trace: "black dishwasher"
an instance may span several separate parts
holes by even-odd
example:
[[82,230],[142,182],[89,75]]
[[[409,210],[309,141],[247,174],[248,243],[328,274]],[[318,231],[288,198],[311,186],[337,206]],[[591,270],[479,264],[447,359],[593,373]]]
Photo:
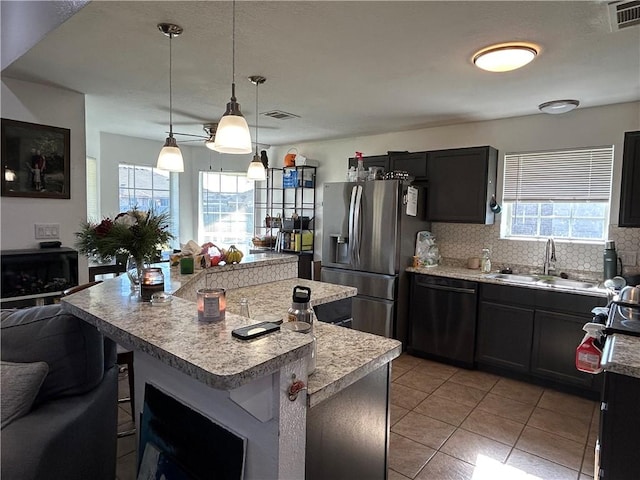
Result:
[[407,349],[409,353],[433,358],[468,367],[473,366],[474,357],[478,284],[474,282],[443,277],[415,274],[412,280],[409,315],[410,331]]

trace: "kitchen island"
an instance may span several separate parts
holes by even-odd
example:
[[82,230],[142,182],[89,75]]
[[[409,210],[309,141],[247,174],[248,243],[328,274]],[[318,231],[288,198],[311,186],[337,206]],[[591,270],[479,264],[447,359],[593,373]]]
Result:
[[[291,302],[291,289],[297,284],[312,288],[312,302],[316,305],[355,295],[355,288],[287,278],[256,286],[248,285],[228,290],[226,320],[217,324],[198,323],[195,302],[180,297],[181,290],[189,295],[195,279],[183,279],[165,264],[165,290],[175,293],[171,302],[160,305],[139,302],[124,276],[112,279],[63,299],[65,309],[95,326],[107,336],[135,351],[136,419],[143,411],[145,389],[148,383],[243,439],[245,443],[244,478],[325,478],[350,472],[362,478],[386,478],[389,426],[389,397],[390,361],[400,354],[400,343],[394,340],[317,322],[315,326],[317,341],[317,366],[313,375],[307,376],[307,363],[312,350],[312,336],[284,330],[245,343],[231,337],[231,330],[256,322],[236,314],[237,298],[248,297],[253,317],[262,312],[286,311]],[[207,269],[193,276],[216,275]]]

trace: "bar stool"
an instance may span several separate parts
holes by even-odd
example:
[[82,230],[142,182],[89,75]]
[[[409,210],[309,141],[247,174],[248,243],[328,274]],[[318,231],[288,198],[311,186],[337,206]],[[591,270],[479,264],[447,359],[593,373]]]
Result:
[[[133,351],[126,349],[117,343],[117,357],[116,362],[121,368],[121,373],[123,368],[122,366],[126,365],[129,389],[129,397],[119,398],[118,403],[130,402],[131,417],[135,426],[135,401],[134,378],[133,355]],[[67,296],[98,284],[102,283],[102,280],[97,280],[73,287],[71,287],[63,291],[63,296]],[[123,437],[135,434],[136,430],[134,428],[122,432],[118,432],[117,437]]]

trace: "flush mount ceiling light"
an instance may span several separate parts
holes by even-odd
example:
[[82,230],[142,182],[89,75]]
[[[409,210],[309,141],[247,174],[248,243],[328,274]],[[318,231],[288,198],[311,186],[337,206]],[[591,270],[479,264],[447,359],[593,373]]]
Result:
[[538,106],[539,110],[545,113],[550,114],[560,114],[568,112],[573,110],[579,106],[579,100],[566,99],[568,100],[556,100],[543,103]]
[[248,78],[252,83],[256,85],[256,105],[255,114],[256,118],[255,129],[256,130],[255,137],[255,154],[248,168],[247,177],[252,180],[262,181],[266,180],[266,170],[261,160],[261,156],[258,152],[258,87],[266,81],[266,77],[255,75]]
[[494,72],[505,72],[514,70],[522,67],[531,62],[536,56],[539,50],[535,45],[520,43],[506,43],[487,47],[477,52],[473,57],[472,61],[478,67],[484,70]]
[[172,112],[172,38],[179,35],[183,32],[183,28],[177,25],[168,23],[161,23],[156,26],[163,34],[169,37],[169,90],[170,110],[169,137],[167,137],[164,145],[159,154],[156,168],[168,171],[179,172],[184,172],[183,158],[181,152],[173,135]]
[[232,93],[230,101],[227,105],[226,110],[219,123],[214,142],[214,149],[220,153],[239,154],[246,154],[252,152],[250,133],[247,123],[240,110],[240,104],[236,101],[235,90],[235,0],[234,0],[232,10]]

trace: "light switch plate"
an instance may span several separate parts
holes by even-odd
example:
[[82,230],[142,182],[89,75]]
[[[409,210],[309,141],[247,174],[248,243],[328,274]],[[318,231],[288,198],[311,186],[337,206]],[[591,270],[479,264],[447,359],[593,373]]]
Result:
[[637,261],[637,252],[633,251],[620,251],[618,254],[622,262],[623,267],[624,266],[635,266]]
[[35,224],[35,239],[59,239],[60,231],[60,224]]

